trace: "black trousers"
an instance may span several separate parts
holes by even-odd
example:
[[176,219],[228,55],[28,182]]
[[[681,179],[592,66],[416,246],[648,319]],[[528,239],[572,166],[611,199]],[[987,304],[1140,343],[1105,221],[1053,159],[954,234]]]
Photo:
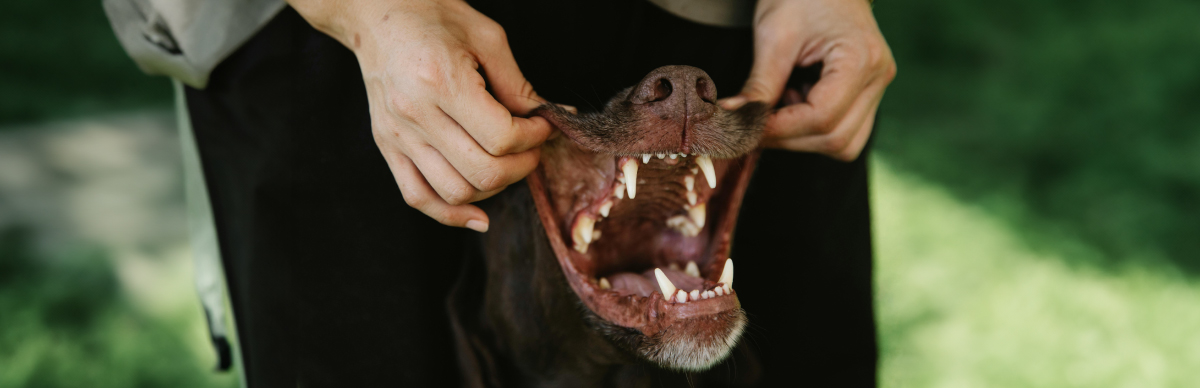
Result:
[[[444,298],[467,253],[464,242],[477,237],[476,232],[439,225],[405,203],[372,138],[366,96],[358,64],[351,52],[312,28],[288,8],[214,71],[207,90],[187,89],[186,96],[212,202],[248,380],[253,387],[338,386],[445,386],[459,382]],[[810,154],[766,151],[743,204],[732,256],[738,260],[738,291],[751,323],[744,340],[762,358],[764,386],[875,386],[877,350],[872,303],[872,260],[865,156],[849,164]],[[660,65],[687,64],[707,70],[723,96],[736,93],[748,74],[752,50],[750,31],[702,26],[675,17],[643,1],[625,0],[587,3],[479,1],[473,5],[505,27],[518,64],[542,97],[589,110]]]

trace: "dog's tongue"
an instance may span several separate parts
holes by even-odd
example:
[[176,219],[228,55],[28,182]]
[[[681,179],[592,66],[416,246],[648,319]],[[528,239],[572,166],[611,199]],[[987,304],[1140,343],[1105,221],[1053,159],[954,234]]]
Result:
[[[608,277],[613,289],[624,294],[634,294],[643,297],[648,296],[655,291],[659,290],[653,269],[640,273],[622,272],[614,274]],[[688,292],[692,290],[703,290],[704,280],[698,277],[692,276],[681,270],[665,268],[662,273],[679,289]]]

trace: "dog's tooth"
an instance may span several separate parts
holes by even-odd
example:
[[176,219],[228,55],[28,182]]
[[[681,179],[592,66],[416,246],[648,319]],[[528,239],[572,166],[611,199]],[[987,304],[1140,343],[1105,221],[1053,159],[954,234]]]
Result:
[[673,153],[671,153],[670,155],[669,153],[669,158],[675,160],[673,159],[677,159],[678,155]]
[[729,292],[733,282],[734,270],[731,258],[727,258],[723,269],[720,277],[717,283],[723,283],[726,292]]
[[696,167],[689,168],[692,175],[695,175],[699,173],[699,169]]
[[679,269],[679,267],[677,263],[673,262],[668,264],[668,267],[673,270],[678,271]]
[[659,153],[655,155],[658,159],[664,159],[666,156],[667,155],[663,153]]
[[598,240],[601,236],[601,231],[599,230],[593,230],[592,235],[592,239],[591,239],[593,242]]
[[676,294],[676,301],[680,303],[684,303],[688,301],[688,293],[682,290],[678,290]]
[[730,285],[726,284],[721,287],[724,291],[726,295],[730,295],[732,294],[732,290]]
[[714,297],[716,296],[714,292],[711,290],[706,290],[703,294],[702,292],[702,297],[705,299],[709,299]]
[[648,164],[651,157],[651,154],[643,154],[642,157],[643,164]]
[[573,228],[572,234],[574,245],[574,249],[581,253],[586,253],[589,245],[593,239],[593,235],[595,219],[590,214],[582,214],[577,219]]
[[670,282],[670,281],[660,269],[656,267],[655,272],[655,276],[659,286],[660,290],[663,295],[665,300],[670,301],[671,297],[675,295],[677,289],[674,284]]
[[617,177],[617,181],[622,184],[626,183],[625,180],[625,179],[622,175],[621,177]]
[[688,191],[685,195],[689,205],[696,205],[698,199],[696,193],[692,191]]
[[614,191],[613,196],[619,199],[623,199],[625,195],[626,189],[626,185],[622,183],[618,183],[618,184],[614,186]]
[[684,182],[685,186],[689,192],[694,191],[695,177],[691,175],[689,175],[684,177]]
[[685,271],[686,274],[695,277],[700,277],[700,275],[697,264],[693,261],[689,261],[686,266]]
[[722,296],[725,294],[723,288],[718,286],[712,290],[714,292],[716,296]]
[[638,165],[633,159],[629,159],[623,164],[622,169],[626,179],[626,188],[629,198],[633,199],[636,193]]
[[699,290],[692,290],[689,294],[689,299],[693,301],[700,300],[700,294]]
[[703,172],[710,188],[716,188],[716,180],[715,171],[712,160],[706,155],[701,155],[695,159],[698,166]]
[[598,209],[599,214],[604,217],[608,217],[611,209],[613,205],[613,200],[607,200],[602,203]]
[[611,285],[607,278],[602,277],[599,281],[599,287],[606,290],[611,289]]
[[706,204],[699,204],[694,206],[693,206],[688,209],[688,214],[693,224],[695,224],[698,228],[702,229],[704,227],[706,218]]

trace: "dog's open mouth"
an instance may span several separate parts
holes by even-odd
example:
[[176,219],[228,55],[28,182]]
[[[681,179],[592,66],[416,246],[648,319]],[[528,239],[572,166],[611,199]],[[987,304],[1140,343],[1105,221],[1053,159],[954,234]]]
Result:
[[749,104],[733,112],[717,108],[713,83],[703,71],[691,67],[671,66],[652,71],[642,82],[613,98],[602,112],[575,115],[555,106],[546,106],[535,112],[551,121],[566,135],[545,143],[540,167],[528,179],[538,212],[562,269],[574,291],[589,309],[605,322],[641,335],[623,339],[632,350],[669,368],[701,370],[725,358],[746,324],[733,283],[733,264],[728,254],[740,204],[758,156],[757,148],[767,110],[762,104]]

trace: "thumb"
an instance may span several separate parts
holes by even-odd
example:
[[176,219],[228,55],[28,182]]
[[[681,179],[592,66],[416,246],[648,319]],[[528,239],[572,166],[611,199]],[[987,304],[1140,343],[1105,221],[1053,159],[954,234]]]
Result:
[[493,45],[491,49],[486,49],[479,53],[478,58],[481,68],[495,98],[511,112],[518,116],[523,116],[547,101],[538,96],[533,87],[522,74],[515,61],[506,41],[501,44]]
[[738,95],[721,100],[719,104],[725,109],[734,110],[751,101],[758,101],[763,102],[772,107],[777,103],[781,96],[787,80],[791,73],[797,56],[799,47],[792,48],[777,44],[760,44],[761,39],[756,39],[754,59],[750,74],[741,91]]

